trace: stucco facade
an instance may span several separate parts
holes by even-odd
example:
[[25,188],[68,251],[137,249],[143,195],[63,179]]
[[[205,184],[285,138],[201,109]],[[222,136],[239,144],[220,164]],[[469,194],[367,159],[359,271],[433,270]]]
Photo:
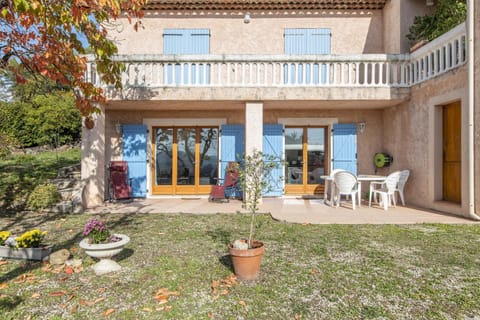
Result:
[[[88,207],[108,199],[108,162],[124,158],[125,135],[117,129],[119,125],[142,125],[147,131],[146,197],[155,197],[158,166],[155,132],[164,128],[174,131],[189,128],[215,127],[219,129],[218,154],[221,159],[222,127],[240,125],[244,131],[244,150],[263,149],[262,134],[264,125],[280,125],[283,129],[283,157],[288,154],[286,129],[303,129],[305,134],[310,130],[322,133],[322,162],[322,173],[327,174],[334,166],[335,146],[333,128],[338,124],[350,124],[357,127],[355,134],[356,172],[363,174],[387,174],[395,170],[410,169],[411,173],[406,190],[407,204],[468,217],[468,197],[466,192],[472,179],[479,185],[480,175],[470,176],[468,170],[467,132],[464,128],[468,121],[468,69],[461,47],[451,60],[459,63],[448,67],[439,63],[441,49],[433,48],[414,62],[405,35],[415,15],[427,13],[435,9],[418,0],[387,0],[382,9],[342,10],[323,9],[319,10],[248,10],[251,20],[244,23],[245,10],[172,10],[147,12],[142,30],[135,32],[123,20],[112,29],[110,35],[117,42],[120,54],[127,63],[128,71],[124,77],[129,84],[121,91],[106,88],[110,99],[97,119],[95,130],[85,130],[82,152],[82,178],[87,182],[83,198]],[[442,199],[441,111],[443,106],[454,101],[461,102],[461,154],[461,202],[453,203]],[[285,56],[285,29],[330,29],[330,55]],[[209,29],[208,55],[191,56],[163,56],[165,29]],[[188,194],[208,195],[207,185],[197,185],[199,179],[195,177],[195,187],[173,186],[170,196],[179,196],[186,190]],[[281,195],[318,193],[323,187],[315,188],[304,178],[305,189],[292,188],[286,180]],[[394,157],[390,167],[376,168],[372,159],[376,152],[386,152]],[[479,83],[479,36],[476,32],[475,81]],[[191,80],[201,67],[210,71],[209,78]],[[480,130],[475,128],[475,149],[480,150]],[[296,71],[294,82],[290,83],[286,65]],[[475,104],[475,124],[480,122],[480,105]],[[479,173],[480,153],[475,151],[475,170]],[[312,80],[314,72],[323,73],[324,80]],[[475,188],[475,209],[479,206],[480,192]],[[175,79],[174,65],[178,66],[176,82],[167,83],[168,78]],[[479,13],[476,7],[475,31],[479,26]],[[311,176],[310,163],[302,172]],[[455,39],[446,48],[463,43]],[[476,101],[480,100],[480,90],[476,90]],[[303,155],[311,156],[305,148]],[[201,171],[195,166],[196,176]]]

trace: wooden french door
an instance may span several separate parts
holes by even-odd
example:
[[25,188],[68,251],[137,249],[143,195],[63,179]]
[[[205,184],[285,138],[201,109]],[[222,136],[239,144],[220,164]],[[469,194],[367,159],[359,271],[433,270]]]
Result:
[[219,131],[218,127],[154,127],[152,131],[152,164],[151,168],[152,176],[152,194],[208,194],[211,189],[211,185],[215,184],[218,176],[218,153]]
[[326,153],[328,149],[327,142],[327,127],[285,127],[285,158],[286,162],[285,169],[285,190],[287,194],[310,194],[323,193],[324,182],[321,178],[327,171],[328,161],[324,161],[329,158]]
[[461,104],[460,101],[443,106],[443,200],[449,201],[457,203],[461,203],[461,120]]

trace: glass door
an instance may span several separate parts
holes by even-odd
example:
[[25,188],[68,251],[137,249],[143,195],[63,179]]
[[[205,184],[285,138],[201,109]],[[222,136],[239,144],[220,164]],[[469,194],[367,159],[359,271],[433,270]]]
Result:
[[216,183],[218,172],[218,128],[212,127],[180,127],[160,128],[153,128],[152,148],[153,152],[152,171],[152,194],[209,194],[212,185]]
[[327,131],[325,127],[287,127],[285,130],[285,155],[286,159],[285,173],[286,193],[295,194],[315,194],[323,192],[324,183],[322,177],[326,171],[325,164],[327,145],[326,133]]

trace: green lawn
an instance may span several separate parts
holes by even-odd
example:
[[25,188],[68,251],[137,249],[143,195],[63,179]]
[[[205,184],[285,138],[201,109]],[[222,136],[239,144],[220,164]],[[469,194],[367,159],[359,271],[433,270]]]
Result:
[[[480,279],[478,275],[480,264],[480,225],[387,225],[383,226],[301,225],[284,224],[273,220],[268,216],[259,216],[257,237],[265,242],[266,249],[260,278],[256,281],[236,284],[228,280],[232,271],[226,243],[247,234],[249,216],[241,214],[222,215],[112,214],[104,216],[114,231],[129,235],[132,240],[117,260],[124,268],[118,273],[97,278],[89,268],[94,262],[78,248],[83,225],[92,216],[86,215],[59,216],[44,214],[19,217],[12,216],[0,219],[0,228],[20,231],[37,226],[49,232],[46,240],[57,248],[69,248],[74,256],[83,260],[83,271],[67,275],[64,269],[53,270],[46,264],[12,260],[0,263],[0,319],[104,319],[106,314],[109,319],[467,319],[480,315]],[[178,296],[171,295],[167,303],[159,304],[155,297],[160,288],[178,292]]]
[[21,154],[12,156],[6,159],[0,159],[0,218],[5,215],[13,214],[23,210],[29,194],[38,184],[44,183],[51,179],[56,177],[59,168],[80,163],[80,152],[79,148],[56,152],[45,152],[34,155]]

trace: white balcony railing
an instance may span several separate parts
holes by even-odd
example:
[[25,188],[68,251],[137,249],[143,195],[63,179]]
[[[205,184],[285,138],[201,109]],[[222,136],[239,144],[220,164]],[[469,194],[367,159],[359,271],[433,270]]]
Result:
[[410,84],[414,85],[430,79],[465,64],[467,60],[466,53],[466,25],[463,23],[453,29],[427,44],[411,54],[410,59],[409,74]]
[[[122,83],[125,88],[197,87],[361,87],[381,87],[400,88],[409,87],[437,76],[466,63],[465,36],[466,32],[464,23],[444,35],[411,54],[399,55],[377,54],[347,55],[226,55],[120,55],[114,58],[124,63],[126,68],[122,75]],[[97,85],[101,84],[93,61],[88,64],[87,79]]]

